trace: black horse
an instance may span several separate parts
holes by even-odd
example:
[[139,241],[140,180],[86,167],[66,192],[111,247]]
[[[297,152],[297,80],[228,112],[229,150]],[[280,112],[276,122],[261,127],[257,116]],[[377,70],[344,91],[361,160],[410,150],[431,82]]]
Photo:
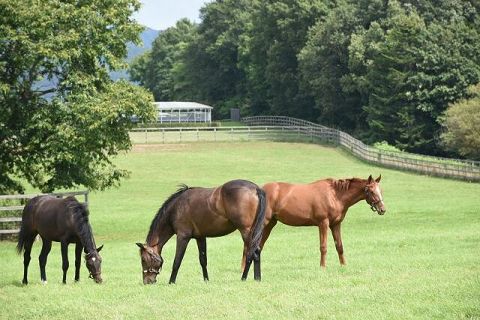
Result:
[[244,180],[234,180],[216,188],[191,188],[185,185],[167,199],[159,210],[152,222],[145,244],[139,243],[143,272],[143,284],[150,284],[156,282],[156,277],[164,263],[161,254],[163,246],[175,233],[177,235],[176,252],[169,283],[174,283],[189,240],[195,238],[198,246],[200,263],[202,268],[204,280],[208,281],[206,242],[206,237],[215,237],[227,235],[237,229],[240,231],[246,248],[246,265],[242,276],[242,280],[246,279],[251,262],[254,261],[254,280],[261,280],[260,267],[260,241],[262,237],[266,203],[264,191],[255,184]]
[[88,211],[85,205],[81,204],[72,196],[63,199],[50,196],[38,196],[28,201],[23,211],[21,227],[17,247],[17,251],[20,255],[24,250],[24,270],[23,285],[28,283],[27,276],[29,263],[31,259],[30,253],[35,238],[38,233],[41,236],[43,244],[39,259],[41,278],[42,283],[47,283],[45,268],[48,256],[53,240],[61,243],[63,278],[63,283],[66,283],[66,274],[69,266],[68,255],[68,247],[69,243],[75,243],[76,247],[75,252],[76,256],[75,263],[75,280],[78,281],[80,276],[81,253],[83,248],[85,253],[86,265],[89,271],[91,278],[98,283],[102,283],[101,272],[101,258],[98,252],[102,249],[103,245],[97,249],[96,247],[88,217]]

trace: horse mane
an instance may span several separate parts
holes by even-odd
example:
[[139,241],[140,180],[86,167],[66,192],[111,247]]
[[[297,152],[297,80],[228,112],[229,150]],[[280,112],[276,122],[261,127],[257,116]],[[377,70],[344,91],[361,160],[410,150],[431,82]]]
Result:
[[346,191],[350,189],[351,184],[355,183],[359,183],[363,181],[362,179],[356,178],[352,178],[350,179],[327,179],[332,187],[336,190],[339,191]]
[[63,199],[68,209],[73,217],[74,223],[74,227],[84,247],[85,253],[87,250],[96,249],[90,224],[89,223],[89,212],[86,206],[78,201],[74,196],[70,196]]
[[167,207],[177,198],[184,192],[192,188],[188,186],[185,184],[180,184],[179,187],[176,192],[169,196],[168,198],[162,205],[153,219],[150,228],[147,238],[147,243],[149,243],[151,239],[160,226],[162,218],[167,216]]

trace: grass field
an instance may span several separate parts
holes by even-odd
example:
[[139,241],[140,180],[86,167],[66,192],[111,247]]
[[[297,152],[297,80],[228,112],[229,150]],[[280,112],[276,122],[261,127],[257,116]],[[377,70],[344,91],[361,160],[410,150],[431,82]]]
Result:
[[[308,144],[261,142],[136,145],[132,152],[115,160],[119,165],[130,170],[132,175],[120,188],[90,194],[91,221],[98,245],[103,244],[103,285],[97,285],[87,278],[87,271],[83,263],[80,283],[73,283],[73,245],[70,249],[70,267],[67,286],[61,284],[62,271],[59,244],[54,244],[47,265],[48,285],[40,285],[38,261],[41,243],[35,243],[29,273],[30,285],[21,286],[23,258],[15,253],[15,242],[0,242],[0,319],[148,319],[152,318],[173,319],[480,319],[480,184],[475,184],[427,177],[370,166],[351,157],[339,149]],[[163,201],[182,183],[194,186],[215,186],[234,178],[245,178],[260,184],[271,181],[308,182],[325,177],[342,178],[376,176],[381,173],[387,213],[384,217],[372,213],[364,201],[350,208],[342,228],[347,267],[340,267],[331,236],[329,238],[326,270],[320,270],[318,231],[315,227],[294,228],[277,224],[262,253],[262,282],[240,281],[240,265],[242,244],[238,231],[223,238],[207,239],[210,280],[207,284],[202,279],[195,242],[190,243],[175,285],[167,285],[173,261],[175,238],[168,243],[163,253],[165,263],[156,285],[146,286],[142,285],[140,260],[135,242],[144,241],[150,222]]]

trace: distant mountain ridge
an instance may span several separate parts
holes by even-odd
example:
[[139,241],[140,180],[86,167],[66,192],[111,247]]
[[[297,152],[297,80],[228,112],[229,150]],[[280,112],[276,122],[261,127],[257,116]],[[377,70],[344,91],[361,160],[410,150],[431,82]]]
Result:
[[160,31],[145,27],[145,30],[141,33],[140,37],[142,41],[143,44],[141,46],[137,46],[131,43],[127,43],[128,52],[126,60],[130,62],[131,61],[136,57],[142,54],[146,51],[151,49],[152,47],[153,42],[157,37],[159,35]]
[[[141,55],[152,48],[153,41],[156,39],[161,31],[156,30],[146,27],[145,26],[145,30],[140,34],[140,38],[142,42],[142,44],[138,46],[133,44],[132,42],[127,43],[127,48],[128,52],[127,54],[126,61],[129,63],[137,57]],[[110,72],[110,76],[112,80],[129,79],[128,72],[125,70]]]

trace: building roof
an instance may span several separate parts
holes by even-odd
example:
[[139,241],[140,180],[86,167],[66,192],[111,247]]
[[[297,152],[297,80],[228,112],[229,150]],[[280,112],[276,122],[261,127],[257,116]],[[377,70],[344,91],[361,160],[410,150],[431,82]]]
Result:
[[213,109],[213,107],[195,102],[188,102],[172,101],[169,101],[165,102],[154,102],[158,110],[181,110],[200,109]]

